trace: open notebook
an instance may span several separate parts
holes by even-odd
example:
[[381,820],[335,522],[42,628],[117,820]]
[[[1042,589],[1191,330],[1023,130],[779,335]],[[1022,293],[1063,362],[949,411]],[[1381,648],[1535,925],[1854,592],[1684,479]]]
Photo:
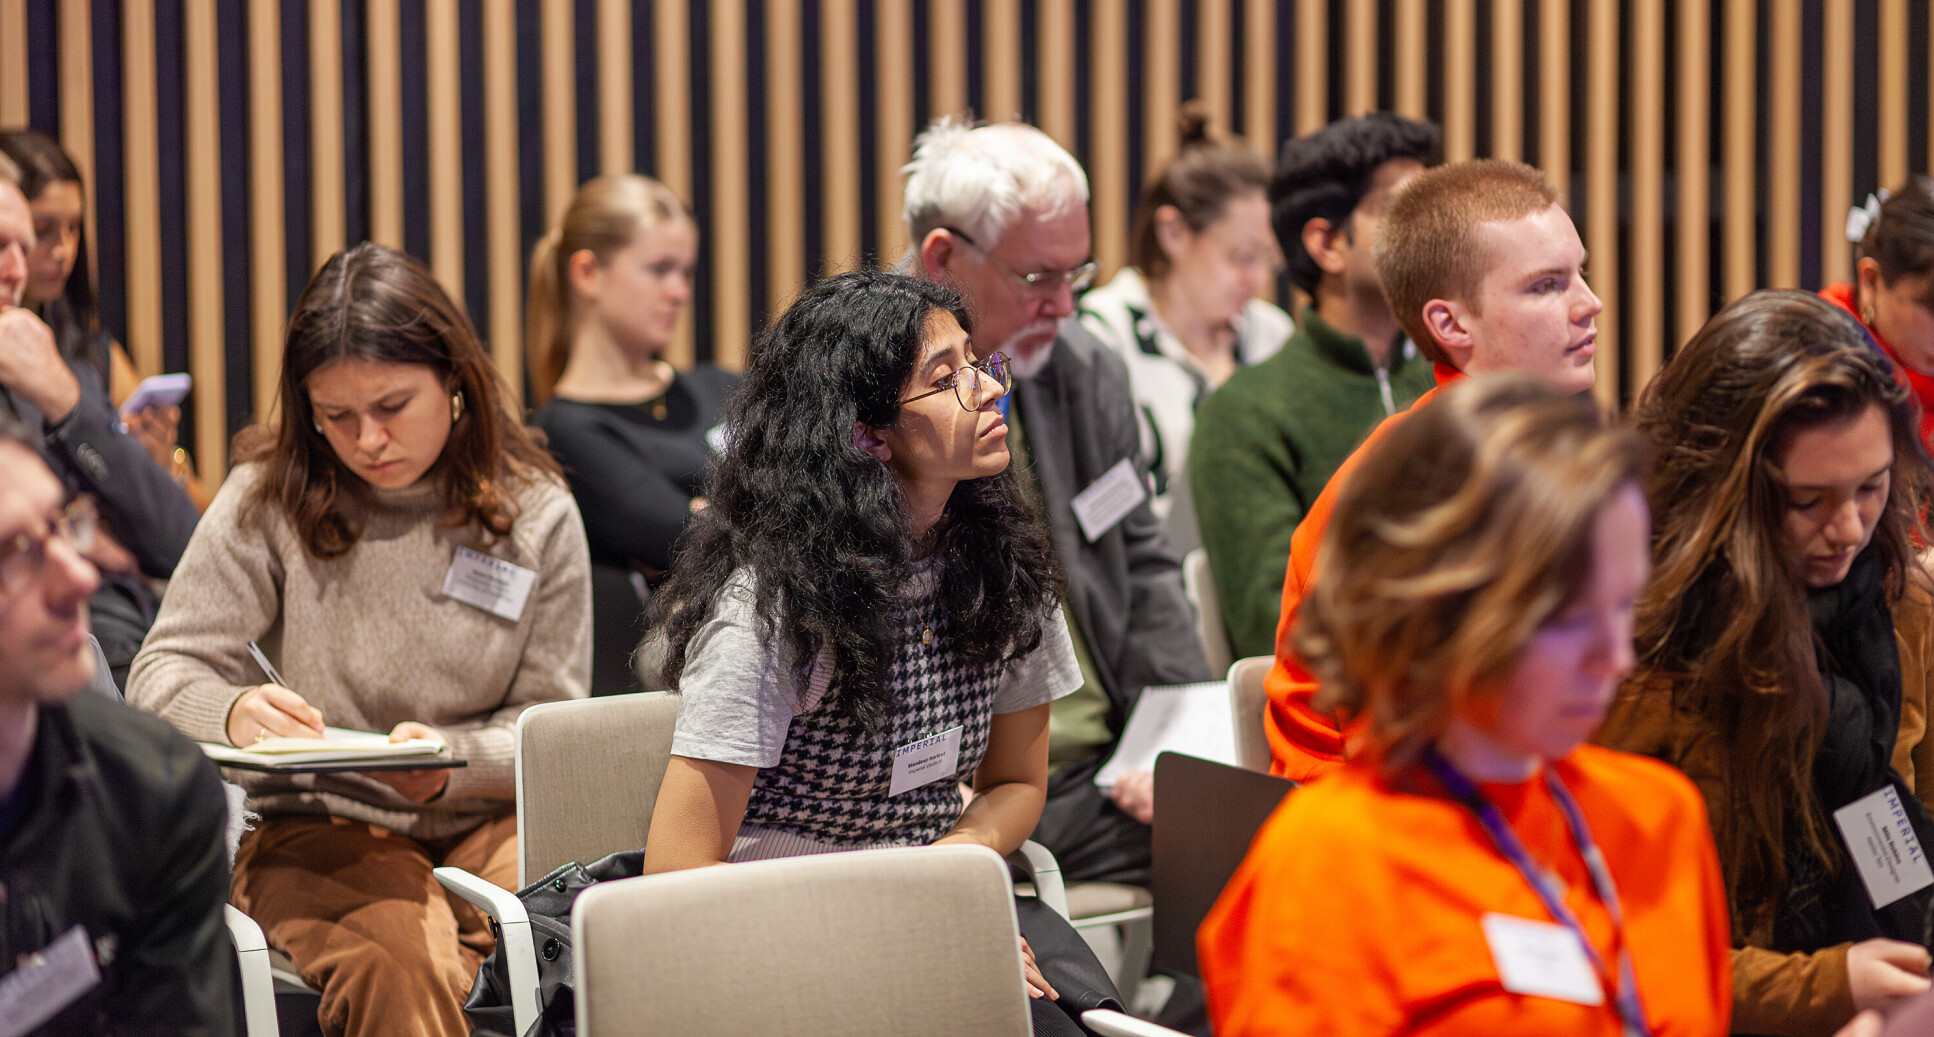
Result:
[[206,742],[197,743],[207,757],[219,764],[255,770],[282,771],[429,768],[462,767],[464,762],[450,757],[445,746],[428,739],[413,739],[392,743],[386,734],[325,726],[323,738],[282,737],[266,739],[241,748]]

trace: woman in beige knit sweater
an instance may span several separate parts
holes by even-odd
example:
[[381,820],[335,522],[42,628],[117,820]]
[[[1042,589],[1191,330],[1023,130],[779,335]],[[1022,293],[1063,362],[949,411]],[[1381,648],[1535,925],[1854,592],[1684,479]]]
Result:
[[[282,365],[279,420],[239,437],[240,458],[194,535],[130,677],[129,698],[198,739],[244,746],[263,737],[319,734],[323,724],[443,741],[467,767],[349,774],[241,776],[263,821],[241,842],[232,896],[322,994],[320,1020],[326,1033],[466,1034],[460,1004],[491,939],[481,916],[446,897],[430,873],[437,864],[456,864],[504,886],[514,885],[513,724],[526,705],[586,695],[589,666],[588,560],[579,513],[546,452],[506,411],[502,391],[468,321],[419,262],[367,243],[330,258],[306,290],[292,316]],[[289,686],[266,684],[245,646],[262,642]],[[494,599],[474,593],[486,568],[502,578]]]

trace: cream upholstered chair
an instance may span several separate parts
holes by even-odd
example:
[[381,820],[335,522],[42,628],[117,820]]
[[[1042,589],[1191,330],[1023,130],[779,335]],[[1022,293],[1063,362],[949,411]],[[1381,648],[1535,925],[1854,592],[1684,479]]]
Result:
[[1211,673],[1226,671],[1233,660],[1233,650],[1220,607],[1220,603],[1206,551],[1200,547],[1188,552],[1183,561],[1185,594],[1195,611],[1197,633]]
[[1275,660],[1270,656],[1258,656],[1237,660],[1228,670],[1227,683],[1235,725],[1237,753],[1240,764],[1246,769],[1265,772],[1270,770],[1271,754],[1263,726],[1266,707],[1265,678]]
[[789,858],[601,883],[582,893],[572,915],[577,1023],[583,1037],[648,1032],[688,1034],[896,1035],[911,1031],[934,1035],[1026,1035],[1030,1024],[1007,868],[994,851],[971,846],[905,848]]
[[243,1000],[244,1032],[248,1037],[277,1037],[279,1028],[275,997],[275,982],[271,975],[270,952],[263,933],[258,924],[246,914],[232,906],[224,904],[225,922],[236,950],[239,976],[239,989]]

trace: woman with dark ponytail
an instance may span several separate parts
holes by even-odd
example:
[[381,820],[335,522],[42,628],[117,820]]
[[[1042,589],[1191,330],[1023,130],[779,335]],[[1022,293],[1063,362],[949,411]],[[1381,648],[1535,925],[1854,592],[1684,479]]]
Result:
[[[963,303],[946,288],[888,273],[858,271],[808,287],[758,344],[728,415],[726,442],[706,509],[698,513],[674,571],[654,601],[653,639],[665,641],[667,682],[683,694],[670,761],[646,845],[647,873],[806,853],[939,843],[975,843],[1007,855],[1019,847],[1036,825],[1046,794],[1049,703],[1082,683],[1058,601],[1058,573],[1044,526],[1009,468],[1006,424],[998,405],[1010,382],[1002,354],[974,357]],[[938,759],[919,779],[895,773],[895,749],[936,739]],[[1048,1006],[1054,987],[1032,970],[1037,1033],[1073,1022]],[[1035,943],[1070,930],[1022,912],[1022,930]]]
[[1083,325],[1123,356],[1131,375],[1147,467],[1156,482],[1155,508],[1184,548],[1195,544],[1193,515],[1171,513],[1171,493],[1180,489],[1196,405],[1240,367],[1260,361],[1280,350],[1294,328],[1282,309],[1255,298],[1281,268],[1281,253],[1269,227],[1269,166],[1246,147],[1211,137],[1206,107],[1190,101],[1179,116],[1179,150],[1147,183],[1131,227],[1130,264],[1079,302]]

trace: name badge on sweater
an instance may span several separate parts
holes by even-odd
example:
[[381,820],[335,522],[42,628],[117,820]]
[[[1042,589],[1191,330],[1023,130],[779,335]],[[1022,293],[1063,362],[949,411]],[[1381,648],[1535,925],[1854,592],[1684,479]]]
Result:
[[536,572],[466,547],[458,547],[442,587],[443,595],[513,622],[520,618],[535,582]]
[[1835,811],[1833,816],[1843,835],[1853,861],[1875,907],[1883,907],[1934,883],[1934,875],[1894,787],[1889,785]]
[[0,981],[0,1034],[12,1035],[29,1033],[59,1013],[100,983],[101,975],[85,929],[77,924],[38,952],[20,956],[18,967]]
[[1097,541],[1147,498],[1148,490],[1129,459],[1123,458],[1073,499],[1072,506],[1079,525],[1088,543]]
[[949,730],[917,740],[895,749],[889,796],[893,796],[952,776],[957,771],[964,726],[956,726]]
[[1505,989],[1514,993],[1551,998],[1584,1005],[1601,1005],[1604,1000],[1604,989],[1578,936],[1566,926],[1496,913],[1486,913],[1480,921]]

